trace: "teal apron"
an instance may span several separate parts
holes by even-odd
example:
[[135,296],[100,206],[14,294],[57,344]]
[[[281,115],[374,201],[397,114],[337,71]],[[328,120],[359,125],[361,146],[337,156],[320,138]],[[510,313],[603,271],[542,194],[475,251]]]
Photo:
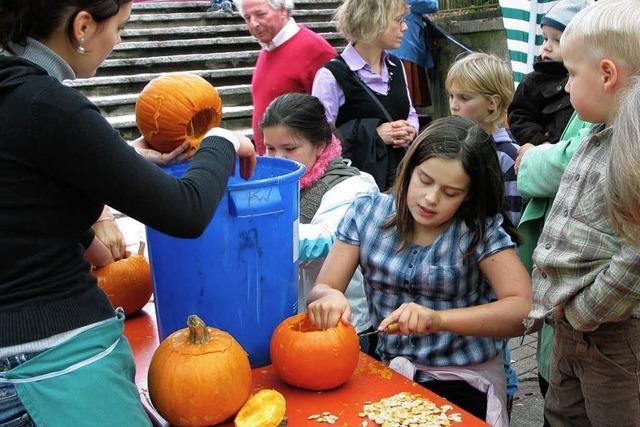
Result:
[[16,388],[19,398],[36,425],[40,427],[75,426],[121,426],[134,427],[151,425],[141,403],[139,394],[134,382],[135,366],[129,344],[123,336],[124,322],[124,315],[119,311],[116,317],[84,332],[59,345],[45,351],[24,363],[8,371],[0,373],[0,382],[11,382]]

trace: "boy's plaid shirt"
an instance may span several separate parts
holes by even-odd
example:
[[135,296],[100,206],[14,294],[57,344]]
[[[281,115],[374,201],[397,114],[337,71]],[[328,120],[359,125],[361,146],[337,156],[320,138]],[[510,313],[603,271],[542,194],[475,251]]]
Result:
[[595,330],[601,323],[622,321],[630,317],[640,317],[640,252],[624,242],[613,230],[606,201],[606,172],[610,148],[611,129],[600,125],[589,138],[581,144],[565,171],[555,200],[534,253],[533,288],[533,305],[529,318],[540,319],[551,315],[559,309],[575,329],[583,331]]

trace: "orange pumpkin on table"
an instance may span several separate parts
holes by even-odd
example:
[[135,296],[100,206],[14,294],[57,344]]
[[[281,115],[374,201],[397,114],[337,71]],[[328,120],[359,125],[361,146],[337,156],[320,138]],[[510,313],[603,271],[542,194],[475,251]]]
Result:
[[151,80],[141,92],[136,102],[135,109],[136,123],[148,145],[161,152],[170,152],[186,141],[190,142],[193,149],[199,148],[200,142],[208,130],[220,124],[222,113],[222,103],[219,95],[215,88],[205,79],[195,74],[184,72],[166,74]]
[[187,322],[188,327],[175,332],[163,341],[153,355],[148,372],[148,381],[149,393],[152,403],[161,416],[175,426],[206,426],[220,423],[237,413],[249,396],[251,389],[251,369],[247,354],[231,335],[215,328],[207,327],[198,316],[190,315]]
[[126,316],[132,315],[138,312],[146,305],[150,298],[152,293],[151,272],[148,261],[144,257],[144,243],[140,242],[138,253],[134,254],[127,252],[126,258],[113,262],[102,267],[93,269],[92,273],[97,279],[98,285],[106,294],[114,308],[122,307]]
[[337,326],[326,330],[319,330],[315,328],[308,318],[305,312],[286,319],[278,325],[272,336],[270,344],[270,355],[272,364],[277,375],[288,384],[302,388],[313,390],[324,390],[338,387],[347,381],[357,366],[359,355],[359,340],[353,326],[339,322]]

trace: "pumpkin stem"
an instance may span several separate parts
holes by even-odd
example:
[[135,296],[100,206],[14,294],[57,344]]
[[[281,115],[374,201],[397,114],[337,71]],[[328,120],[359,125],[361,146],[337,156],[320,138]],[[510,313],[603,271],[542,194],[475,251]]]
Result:
[[139,241],[139,245],[137,254],[141,256],[144,254],[145,244],[145,242],[143,241]]
[[191,315],[188,317],[187,324],[189,329],[190,337],[190,341],[194,344],[198,345],[203,344],[208,342],[208,329],[205,323],[196,315]]

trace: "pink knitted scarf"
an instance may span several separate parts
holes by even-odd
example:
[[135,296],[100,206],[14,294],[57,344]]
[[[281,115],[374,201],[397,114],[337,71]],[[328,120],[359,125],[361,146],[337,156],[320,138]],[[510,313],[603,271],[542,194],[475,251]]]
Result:
[[304,189],[312,185],[322,177],[327,171],[329,163],[334,159],[341,156],[342,147],[341,146],[341,142],[335,137],[333,137],[331,142],[327,145],[322,153],[311,168],[305,172],[301,179],[301,189]]

